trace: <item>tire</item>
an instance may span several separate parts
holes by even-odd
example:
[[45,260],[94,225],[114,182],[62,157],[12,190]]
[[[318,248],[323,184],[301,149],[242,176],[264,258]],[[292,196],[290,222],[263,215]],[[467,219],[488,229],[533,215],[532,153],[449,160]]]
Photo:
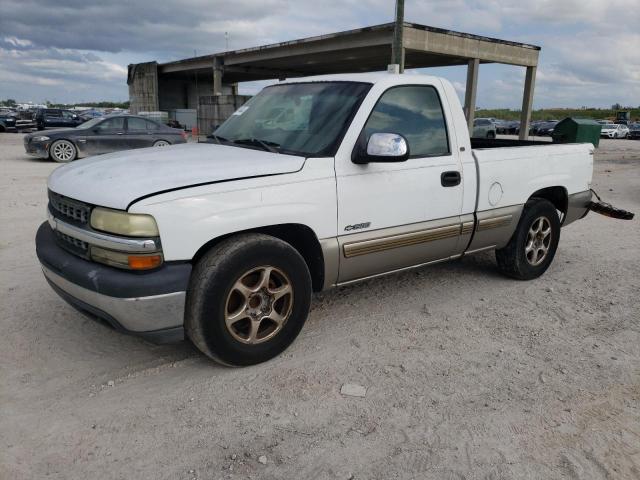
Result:
[[170,146],[171,144],[171,143],[165,140],[158,140],[153,143],[153,147],[163,147]]
[[495,139],[496,137],[496,136],[495,132],[491,131],[490,130],[487,134],[487,139]]
[[299,253],[287,243],[277,238],[261,234],[243,234],[223,241],[208,252],[197,262],[192,273],[188,291],[185,320],[185,332],[198,349],[217,362],[231,366],[245,366],[260,363],[275,357],[286,349],[298,335],[308,316],[312,290],[311,277],[306,263]]
[[72,161],[77,158],[77,150],[75,146],[72,141],[66,140],[57,140],[52,143],[50,147],[49,152],[50,158],[59,163],[67,163]]
[[[539,277],[547,270],[555,255],[559,241],[561,227],[558,213],[554,205],[546,199],[532,198],[526,204],[516,230],[508,244],[503,248],[495,251],[499,271],[508,276],[520,280],[530,280]],[[548,233],[544,235],[548,228]]]

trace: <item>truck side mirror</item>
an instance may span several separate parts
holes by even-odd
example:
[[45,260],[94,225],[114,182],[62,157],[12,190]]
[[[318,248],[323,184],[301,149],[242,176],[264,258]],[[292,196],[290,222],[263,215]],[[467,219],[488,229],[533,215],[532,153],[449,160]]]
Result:
[[399,134],[391,133],[373,133],[366,143],[366,147],[363,145],[364,141],[364,137],[359,141],[352,157],[352,161],[357,164],[403,162],[409,158],[409,147],[405,137]]

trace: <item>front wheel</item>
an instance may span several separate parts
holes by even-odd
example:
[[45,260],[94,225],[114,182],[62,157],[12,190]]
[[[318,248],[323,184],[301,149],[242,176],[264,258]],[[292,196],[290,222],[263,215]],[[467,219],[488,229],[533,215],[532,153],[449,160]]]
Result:
[[159,140],[155,142],[154,141],[153,147],[165,147],[171,145],[170,143],[164,140]]
[[222,242],[202,257],[193,270],[188,292],[185,326],[186,335],[206,355],[223,364],[237,366],[253,365],[267,360],[283,352],[298,335],[308,315],[311,295],[311,277],[307,266],[301,255],[287,243],[274,237],[261,234],[247,234],[230,238]]
[[71,141],[65,140],[59,140],[52,143],[50,147],[50,157],[55,161],[61,163],[66,163],[74,160],[77,156],[77,150],[75,146]]
[[558,213],[554,205],[546,199],[533,198],[527,202],[515,232],[509,243],[503,248],[496,251],[496,257],[499,270],[506,275],[519,280],[529,280],[539,277],[547,270],[555,255],[559,241],[561,225]]

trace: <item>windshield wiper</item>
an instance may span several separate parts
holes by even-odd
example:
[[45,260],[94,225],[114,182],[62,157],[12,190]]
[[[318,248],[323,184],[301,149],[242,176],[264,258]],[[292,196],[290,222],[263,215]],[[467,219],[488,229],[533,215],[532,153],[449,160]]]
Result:
[[269,141],[252,138],[233,140],[233,143],[238,144],[252,145],[261,147],[264,150],[273,153],[280,153],[280,145],[277,143]]
[[224,142],[228,143],[231,141],[221,136],[215,135],[216,134],[212,134],[207,137],[215,140],[218,144],[222,144]]

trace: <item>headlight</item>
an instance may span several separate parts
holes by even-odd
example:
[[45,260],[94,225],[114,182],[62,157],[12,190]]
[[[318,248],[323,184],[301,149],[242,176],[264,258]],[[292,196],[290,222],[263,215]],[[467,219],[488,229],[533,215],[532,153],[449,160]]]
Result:
[[38,142],[42,142],[50,140],[50,137],[46,136],[36,136],[32,138],[32,141]]
[[134,237],[155,237],[159,236],[157,225],[154,218],[150,215],[142,214],[132,214],[122,211],[103,208],[94,208],[91,215],[91,219],[90,223],[92,228],[108,233]]

